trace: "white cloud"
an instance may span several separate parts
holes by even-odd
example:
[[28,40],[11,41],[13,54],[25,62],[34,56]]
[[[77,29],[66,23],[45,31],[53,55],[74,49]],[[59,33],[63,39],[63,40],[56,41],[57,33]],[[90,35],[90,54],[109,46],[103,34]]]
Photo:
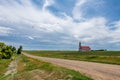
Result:
[[77,23],[73,23],[72,27],[68,30],[71,30],[69,31],[70,33],[68,34],[73,35],[73,37],[79,40],[84,41],[86,42],[91,41],[102,39],[107,37],[108,36],[105,36],[109,34],[109,30],[106,26],[106,19],[105,19],[102,17],[96,17],[98,18],[93,18],[89,20],[87,20],[83,22]]
[[33,40],[34,38],[32,36],[28,36],[29,39]]
[[10,34],[13,29],[1,26],[0,27],[0,36],[6,36]]
[[119,37],[120,31],[120,21],[116,21],[118,22],[114,22],[114,24],[115,30],[112,30],[110,34],[111,39],[112,38],[109,42],[112,43],[120,43],[120,35]]
[[73,14],[73,18],[79,20],[83,20],[84,18],[83,17],[82,6],[89,0],[77,0],[77,1],[74,7],[72,12]]
[[42,8],[43,11],[46,11],[46,8],[54,3],[54,1],[52,0],[45,0],[45,2]]

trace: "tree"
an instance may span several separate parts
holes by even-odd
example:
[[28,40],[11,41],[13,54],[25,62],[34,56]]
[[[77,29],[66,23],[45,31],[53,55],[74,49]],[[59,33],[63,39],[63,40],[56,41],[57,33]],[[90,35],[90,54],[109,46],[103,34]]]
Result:
[[0,59],[2,59],[2,52],[0,52]]
[[0,42],[0,47],[5,46],[5,43],[4,42]]
[[22,46],[20,46],[17,51],[17,54],[21,54],[22,50]]
[[13,51],[11,52],[16,53],[16,49],[13,45],[12,50]]
[[0,51],[2,49],[6,46],[4,42],[0,42]]
[[13,54],[12,47],[13,46],[6,46],[3,50],[2,52],[3,54],[2,58],[6,59],[10,59]]
[[0,42],[0,59],[10,59],[13,55],[14,54],[16,53],[16,48],[12,46],[5,45],[5,43],[4,42]]

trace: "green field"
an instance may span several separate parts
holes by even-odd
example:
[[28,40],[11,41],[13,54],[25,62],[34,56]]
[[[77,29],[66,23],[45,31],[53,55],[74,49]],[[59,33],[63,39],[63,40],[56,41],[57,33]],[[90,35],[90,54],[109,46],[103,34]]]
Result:
[[85,52],[71,51],[24,51],[26,52],[34,55],[46,57],[59,58],[67,59],[76,60],[85,61],[98,62],[102,63],[115,64],[120,65],[120,51],[91,51]]

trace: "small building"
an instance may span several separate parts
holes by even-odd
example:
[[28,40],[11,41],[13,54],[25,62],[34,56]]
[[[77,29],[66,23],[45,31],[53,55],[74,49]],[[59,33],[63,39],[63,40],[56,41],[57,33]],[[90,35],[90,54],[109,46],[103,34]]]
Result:
[[79,51],[90,51],[92,49],[88,46],[83,46],[82,47],[81,42],[79,42]]

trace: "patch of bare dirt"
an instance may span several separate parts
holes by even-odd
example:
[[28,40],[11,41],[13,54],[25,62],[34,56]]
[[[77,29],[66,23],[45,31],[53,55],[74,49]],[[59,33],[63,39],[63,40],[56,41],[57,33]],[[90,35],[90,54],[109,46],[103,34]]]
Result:
[[50,58],[35,56],[25,53],[23,54],[26,55],[28,57],[34,58],[39,60],[43,60],[47,62],[53,63],[53,64],[57,65],[71,69],[78,71],[81,73],[82,73],[96,80],[120,80],[120,65],[103,64],[101,63],[88,62],[82,61],[69,60],[61,59],[54,58]]
[[33,70],[31,71],[25,72],[18,74],[17,73],[14,77],[10,77],[6,79],[8,80],[44,80],[42,77],[42,76],[44,72],[40,70]]
[[7,75],[13,75],[17,73],[17,61],[15,60],[13,60],[9,65],[6,72],[4,73],[5,77]]
[[[35,70],[30,71],[26,72],[23,72],[14,76],[14,78],[10,77],[6,80],[68,80],[70,79],[71,80],[71,76],[70,75],[66,76],[66,78],[61,77],[63,78],[61,79],[60,77],[62,76],[58,75],[56,77],[56,72],[55,71],[51,72],[46,71],[37,69]],[[67,79],[67,78],[68,78],[69,79]]]

